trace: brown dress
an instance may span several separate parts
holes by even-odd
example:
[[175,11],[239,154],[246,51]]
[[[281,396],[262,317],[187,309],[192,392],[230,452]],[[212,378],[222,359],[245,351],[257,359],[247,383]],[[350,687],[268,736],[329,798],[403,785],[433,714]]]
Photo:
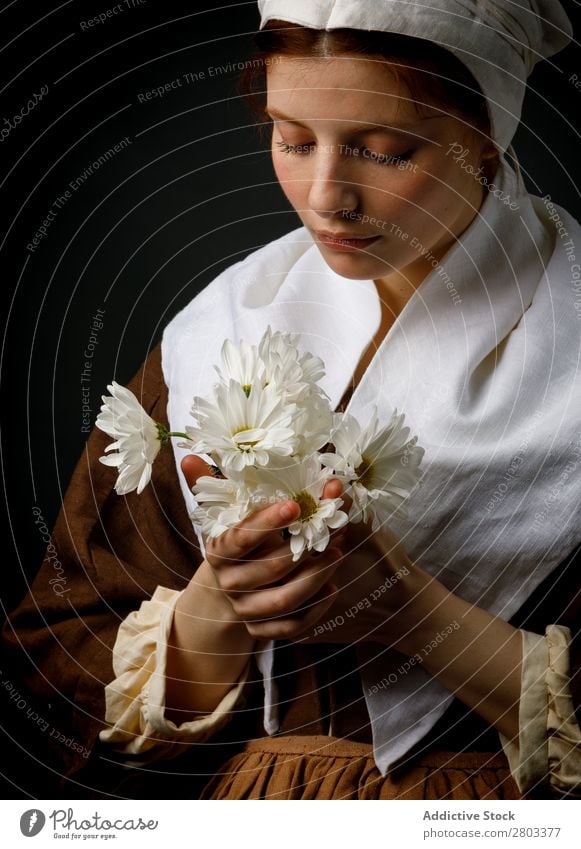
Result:
[[[126,798],[333,799],[520,799],[495,730],[456,700],[432,730],[387,777],[382,777],[373,761],[369,720],[353,650],[349,646],[278,644],[275,670],[280,691],[281,732],[270,738],[263,729],[262,680],[254,662],[242,703],[234,712],[231,722],[206,743],[184,745],[183,756],[147,764],[119,759],[97,739],[104,726],[104,686],[113,679],[112,649],[121,621],[160,585],[178,590],[186,586],[201,558],[197,538],[187,515],[171,449],[165,448],[154,463],[152,481],[141,495],[118,496],[114,491],[115,471],[97,462],[111,438],[95,428],[75,469],[51,538],[66,578],[66,593],[53,592],[54,561],[46,557],[29,593],[4,626],[2,640],[12,660],[12,673],[30,707],[49,720],[65,737],[38,732],[30,744],[51,767],[67,778],[65,796],[118,796]],[[571,647],[572,689],[577,718],[581,717],[581,656],[577,639],[581,611],[579,556],[568,558],[532,595],[511,623],[543,635],[546,624],[557,623],[569,626],[575,638]],[[158,344],[128,386],[155,420],[167,424],[167,391],[161,371],[161,352]],[[538,787],[534,795],[550,799],[553,795],[548,783]]]

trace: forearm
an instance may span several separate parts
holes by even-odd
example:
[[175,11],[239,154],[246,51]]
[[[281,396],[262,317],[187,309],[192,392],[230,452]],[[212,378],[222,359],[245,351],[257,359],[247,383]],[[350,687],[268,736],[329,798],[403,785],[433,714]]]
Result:
[[413,587],[412,593],[415,625],[401,642],[401,649],[411,655],[418,655],[425,669],[439,680],[462,701],[509,738],[518,735],[521,679],[522,645],[521,634],[517,629],[483,609],[469,603],[452,593],[422,570],[414,569],[411,576]]
[[166,674],[166,716],[177,724],[190,720],[198,714],[206,714],[212,712],[237,680],[246,665],[256,642],[249,634],[244,624],[238,620],[223,593],[213,580],[210,567],[204,561],[176,604],[172,629],[168,640]]

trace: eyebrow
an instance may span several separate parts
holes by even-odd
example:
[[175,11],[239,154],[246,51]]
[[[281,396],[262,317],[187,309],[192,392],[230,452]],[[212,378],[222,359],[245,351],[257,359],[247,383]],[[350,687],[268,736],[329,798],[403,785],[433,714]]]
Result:
[[[409,134],[409,132],[418,127],[418,124],[403,124],[396,126],[381,124],[375,124],[367,126],[362,126],[366,122],[362,122],[349,128],[347,132],[364,133],[378,131],[386,133]],[[272,118],[288,122],[309,129],[305,124],[295,118],[285,115],[278,110],[266,107],[264,111]],[[428,116],[421,120],[430,120],[436,118],[443,117],[440,115]]]

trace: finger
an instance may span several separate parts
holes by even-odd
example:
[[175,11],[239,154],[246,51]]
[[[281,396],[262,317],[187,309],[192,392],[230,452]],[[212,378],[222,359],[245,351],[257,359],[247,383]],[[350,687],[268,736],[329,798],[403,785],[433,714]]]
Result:
[[337,588],[327,582],[311,599],[308,607],[304,608],[302,613],[290,617],[245,623],[248,633],[257,639],[267,640],[276,639],[293,639],[312,629],[315,623],[319,621],[331,607],[336,597]]
[[301,509],[295,501],[284,501],[260,509],[244,519],[234,527],[224,532],[218,537],[209,541],[206,548],[207,558],[212,558],[216,561],[210,564],[215,568],[235,561],[244,559],[260,545],[264,544],[273,531],[280,531],[298,518]]
[[266,588],[253,592],[241,594],[238,598],[231,600],[233,608],[238,616],[245,621],[253,621],[284,617],[294,614],[300,613],[322,586],[329,581],[341,562],[342,554],[340,550],[334,548],[327,551],[319,558],[308,562],[281,586]]
[[[289,544],[285,543],[270,549],[255,560],[238,565],[234,564],[218,571],[218,581],[222,589],[234,599],[238,593],[251,592],[277,584],[290,574],[301,568],[302,562],[310,556],[305,554],[303,561],[293,561],[293,556]],[[259,550],[255,549],[254,554]]]
[[325,484],[323,491],[322,497],[326,499],[329,498],[334,498],[341,497],[343,490],[343,486],[341,481],[335,477],[331,477]]
[[343,502],[342,510],[347,513],[350,511],[352,504],[352,500],[350,496],[345,493],[344,487],[340,479],[332,476],[325,484],[322,497],[325,498],[341,498]]
[[210,464],[202,458],[194,454],[190,454],[182,459],[180,466],[190,489],[194,486],[199,478],[206,475],[223,477],[219,471],[216,475],[216,467]]

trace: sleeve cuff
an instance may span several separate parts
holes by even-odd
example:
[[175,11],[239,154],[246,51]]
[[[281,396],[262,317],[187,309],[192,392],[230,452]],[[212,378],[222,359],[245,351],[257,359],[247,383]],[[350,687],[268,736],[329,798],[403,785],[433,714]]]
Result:
[[148,759],[175,756],[184,750],[184,744],[204,742],[229,721],[232,709],[241,698],[251,665],[251,656],[235,686],[228,691],[212,713],[177,725],[172,721],[165,718],[165,682],[167,643],[173,620],[174,608],[182,592],[158,587],[150,601],[143,602],[139,610],[130,614],[121,624],[113,651],[113,667],[116,678],[105,687],[106,707],[106,721],[112,726],[100,732],[100,740],[124,755],[147,755]]
[[560,795],[581,796],[581,730],[577,721],[570,689],[569,645],[572,637],[569,628],[551,623],[543,636],[522,630],[523,654],[518,741],[498,734],[513,776],[521,793],[549,784],[551,790]]
[[546,637],[521,629],[523,654],[522,659],[521,688],[519,707],[519,730],[518,739],[510,738],[499,732],[500,741],[509,763],[510,770],[522,794],[547,778],[548,766],[547,715],[547,693],[545,680],[548,663],[548,651]]
[[562,626],[551,625],[547,629],[547,638],[549,659],[546,679],[548,696],[548,763],[551,785],[557,793],[581,796],[581,731],[576,718],[574,706],[570,690],[570,675],[569,646],[571,639],[570,629]]

